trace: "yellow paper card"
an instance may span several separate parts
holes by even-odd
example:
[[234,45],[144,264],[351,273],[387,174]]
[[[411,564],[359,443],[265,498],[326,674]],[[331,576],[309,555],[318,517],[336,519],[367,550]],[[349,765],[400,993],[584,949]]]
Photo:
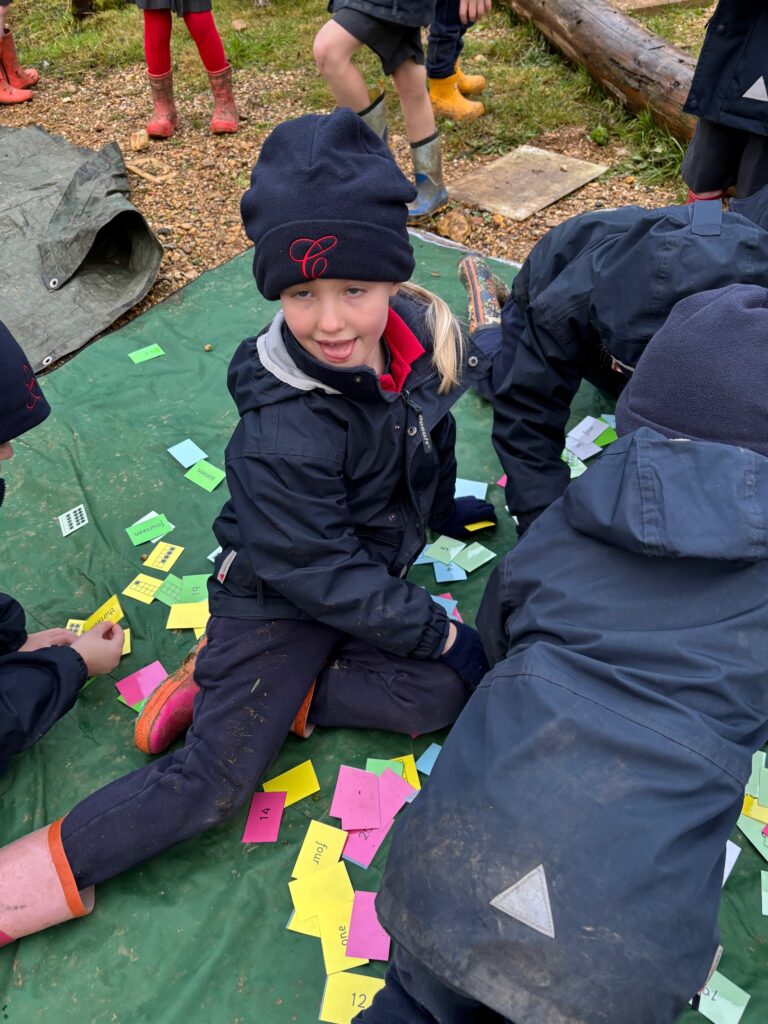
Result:
[[286,926],[286,929],[299,934],[303,934],[312,937],[320,938],[320,930],[317,917],[310,918],[304,921],[299,921],[294,910]]
[[184,550],[184,547],[164,542],[158,542],[144,563],[144,567],[166,572],[170,569]]
[[479,530],[490,527],[494,527],[496,525],[493,521],[488,520],[484,521],[480,521],[470,524],[465,524],[465,529],[470,532],[478,531]]
[[320,786],[311,761],[308,760],[280,775],[269,780],[262,785],[263,790],[267,792],[286,792],[285,808],[290,805],[320,790]]
[[67,622],[65,628],[76,636],[81,636],[83,632],[83,628],[85,620],[79,619],[74,619],[70,618]]
[[124,656],[130,653],[132,648],[131,637],[131,631],[129,627],[124,630],[124,642],[122,651],[120,656]]
[[292,872],[292,878],[303,877],[317,871],[330,867],[335,863],[339,861],[348,833],[340,829],[313,819],[310,824]]
[[404,766],[404,771],[405,779],[414,789],[421,790],[421,785],[413,754],[408,754],[390,759],[401,762]]
[[204,634],[206,629],[205,625],[200,627],[193,627],[193,632],[196,639],[200,639]]
[[355,967],[361,966],[369,962],[367,958],[349,957],[345,954],[349,933],[349,928],[353,903],[331,904],[324,908],[318,915],[321,942],[326,974],[331,975]]
[[124,614],[117,595],[113,595],[83,623],[83,632],[86,632],[96,625],[103,622],[109,621],[115,623],[119,622],[123,618]]
[[158,578],[139,573],[126,587],[122,592],[123,595],[128,596],[142,603],[149,604],[153,601],[157,591],[162,585],[164,581]]
[[328,1024],[349,1024],[353,1018],[363,1010],[370,1007],[375,995],[384,985],[384,980],[368,976],[342,972],[329,976],[326,983],[319,1019]]
[[354,893],[346,866],[343,862],[337,862],[333,866],[289,882],[289,890],[296,913],[296,921],[303,922],[319,915],[326,907],[340,903],[353,903]]
[[760,804],[754,798],[747,796],[744,801],[743,813],[747,816],[754,820],[768,825],[768,808],[764,807]]
[[209,617],[208,600],[203,601],[171,605],[166,629],[182,629],[187,628],[191,629],[205,627]]

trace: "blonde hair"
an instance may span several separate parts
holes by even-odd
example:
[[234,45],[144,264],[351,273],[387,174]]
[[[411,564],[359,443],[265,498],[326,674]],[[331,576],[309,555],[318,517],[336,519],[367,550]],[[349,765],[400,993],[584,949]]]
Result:
[[427,329],[433,340],[432,362],[440,377],[439,394],[447,393],[459,383],[464,354],[464,340],[462,332],[448,304],[438,296],[421,286],[408,282],[400,285],[400,290],[426,305],[425,320]]

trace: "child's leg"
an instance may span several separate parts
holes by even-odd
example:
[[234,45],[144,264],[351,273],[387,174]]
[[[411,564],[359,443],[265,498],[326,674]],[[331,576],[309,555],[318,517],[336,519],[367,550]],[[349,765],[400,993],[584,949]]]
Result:
[[445,79],[455,74],[455,66],[463,47],[463,36],[470,24],[462,24],[459,15],[459,0],[437,0],[435,11],[429,27],[427,54],[427,76],[432,79]]
[[410,57],[391,73],[399,96],[407,136],[412,145],[433,136],[436,130],[434,114],[427,90],[426,67]]
[[433,215],[448,202],[448,193],[443,181],[439,135],[435,128],[434,112],[426,86],[426,68],[416,59],[411,56],[392,71],[392,77],[399,95],[407,135],[410,142],[418,197],[409,205],[409,223],[415,223]]
[[171,52],[170,45],[172,29],[172,15],[169,9],[160,10],[144,10],[144,50],[147,69],[150,76],[159,77],[166,75],[171,71]]
[[741,199],[752,195],[761,190],[768,182],[768,136],[749,133],[749,137],[742,154],[735,190],[737,198]]
[[353,637],[347,637],[333,652],[331,663],[319,673],[308,721],[321,726],[376,728],[407,734],[431,732],[454,723],[469,696],[469,691],[453,670],[439,661],[407,658],[385,652]]
[[197,47],[201,60],[209,74],[216,74],[226,69],[228,65],[222,41],[215,24],[211,10],[207,11],[185,13],[183,18],[187,28]]
[[339,632],[317,623],[291,620],[257,621],[213,618],[208,627],[209,642],[199,657],[195,676],[201,688],[195,702],[195,716],[184,747],[104,787],[77,805],[63,820],[62,837],[66,857],[80,888],[103,881],[227,819],[245,804],[280,749],[296,713],[316,675],[339,640]]
[[353,54],[363,44],[336,21],[330,20],[322,27],[314,39],[313,53],[318,71],[326,81],[338,105],[349,107],[356,112],[363,111],[370,103],[366,84],[361,74],[352,61]]
[[681,165],[681,176],[693,194],[701,198],[714,198],[724,195],[728,188],[736,182],[743,151],[749,136],[745,131],[700,118]]

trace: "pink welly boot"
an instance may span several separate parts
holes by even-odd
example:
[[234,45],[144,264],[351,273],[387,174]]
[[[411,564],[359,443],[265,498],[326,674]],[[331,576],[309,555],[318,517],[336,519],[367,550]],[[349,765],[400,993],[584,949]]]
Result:
[[214,99],[214,108],[209,130],[214,134],[237,133],[239,126],[239,117],[232,90],[232,69],[229,64],[225,69],[216,73],[209,73],[209,79]]
[[208,640],[203,636],[189,653],[177,670],[168,677],[149,697],[137,720],[134,735],[134,741],[137,748],[147,754],[161,753],[192,724],[194,698],[200,690],[193,678],[198,653]]
[[159,76],[148,75],[152,93],[153,107],[153,113],[146,127],[147,132],[150,137],[161,138],[168,138],[173,135],[178,125],[178,116],[175,104],[173,90],[173,74],[170,70],[167,74]]

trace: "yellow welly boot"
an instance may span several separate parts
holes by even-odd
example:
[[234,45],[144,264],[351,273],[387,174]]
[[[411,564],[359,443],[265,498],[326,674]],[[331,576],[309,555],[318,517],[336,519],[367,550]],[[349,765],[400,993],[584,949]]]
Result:
[[455,74],[446,78],[440,79],[429,78],[428,82],[430,99],[436,115],[443,116],[459,121],[471,121],[481,116],[484,112],[484,107],[482,103],[466,99],[459,90],[458,81],[459,75]]
[[460,67],[458,60],[455,65],[454,70],[458,80],[458,90],[465,96],[474,96],[483,92],[488,82],[484,76],[479,74],[469,75],[465,74]]

